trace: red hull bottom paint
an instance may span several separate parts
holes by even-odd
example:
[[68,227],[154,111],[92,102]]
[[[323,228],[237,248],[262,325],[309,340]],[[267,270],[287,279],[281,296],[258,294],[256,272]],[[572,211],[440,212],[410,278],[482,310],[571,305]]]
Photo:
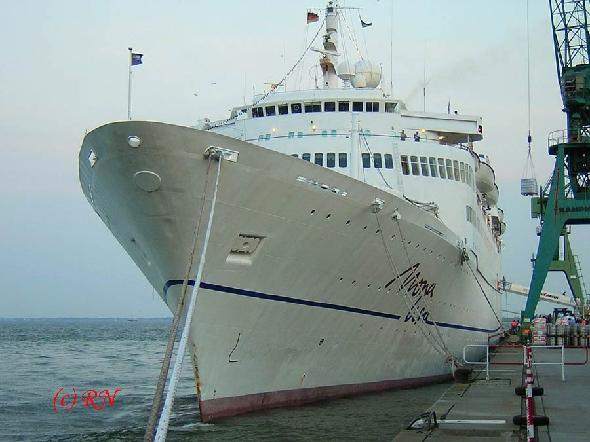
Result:
[[217,419],[264,409],[301,405],[322,400],[355,395],[363,393],[376,392],[394,389],[402,389],[449,381],[453,378],[451,374],[426,377],[384,381],[360,384],[355,384],[309,388],[253,394],[235,397],[215,399],[200,401],[200,414],[202,422],[209,422]]

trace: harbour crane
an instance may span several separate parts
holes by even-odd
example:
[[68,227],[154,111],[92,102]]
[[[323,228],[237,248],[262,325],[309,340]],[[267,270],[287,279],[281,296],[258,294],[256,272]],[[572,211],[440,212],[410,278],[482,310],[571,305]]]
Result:
[[[586,316],[587,296],[581,285],[571,284],[574,280],[579,281],[578,266],[569,244],[568,226],[590,224],[590,70],[589,61],[588,0],[549,0],[558,80],[568,128],[550,133],[548,140],[549,154],[555,156],[555,164],[550,181],[531,202],[531,214],[540,218],[540,237],[525,309],[522,313],[523,325],[530,324],[535,312],[548,271],[559,270],[566,273],[579,310]],[[563,259],[559,258],[559,238],[564,238],[564,250],[571,252]]]

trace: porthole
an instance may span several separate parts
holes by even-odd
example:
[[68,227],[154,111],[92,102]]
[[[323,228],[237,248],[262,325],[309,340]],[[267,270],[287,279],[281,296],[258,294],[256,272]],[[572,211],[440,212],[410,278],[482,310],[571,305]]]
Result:
[[313,210],[311,210],[310,214],[313,215],[314,215],[316,211],[315,210],[314,208]]
[[380,228],[379,230],[378,228],[375,233],[377,234],[381,232]]
[[352,282],[353,286],[356,282],[356,280],[353,280]]
[[329,215],[326,215],[326,219],[329,219],[331,216],[331,214],[327,214]]
[[351,222],[351,220],[347,220],[346,223],[346,225],[349,225]]
[[364,230],[366,230],[368,226],[364,226],[363,229]]

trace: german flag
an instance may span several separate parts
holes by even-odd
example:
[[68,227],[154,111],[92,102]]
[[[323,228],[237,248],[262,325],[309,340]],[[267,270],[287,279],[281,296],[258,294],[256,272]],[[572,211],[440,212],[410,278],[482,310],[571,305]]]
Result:
[[313,12],[309,11],[307,13],[307,24],[319,21],[319,15]]

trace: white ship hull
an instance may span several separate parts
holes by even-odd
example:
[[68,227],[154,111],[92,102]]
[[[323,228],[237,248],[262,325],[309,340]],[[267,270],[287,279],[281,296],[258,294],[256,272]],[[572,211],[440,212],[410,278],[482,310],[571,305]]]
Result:
[[[486,344],[500,327],[492,309],[500,311],[500,297],[492,286],[499,274],[499,255],[493,243],[479,245],[480,257],[467,250],[469,260],[462,263],[459,237],[433,215],[397,196],[333,171],[255,145],[208,132],[160,123],[124,122],[105,125],[87,134],[80,155],[80,178],[84,192],[100,216],[170,308],[174,312],[186,271],[205,192],[204,214],[209,213],[216,169],[202,153],[211,145],[239,151],[238,162],[222,161],[214,220],[190,336],[202,421],[263,408],[303,403],[324,398],[446,380],[451,376],[448,353],[458,357],[466,344]],[[128,145],[128,136],[139,136],[142,145],[134,149]],[[370,204],[377,198],[384,201],[383,209],[375,214]],[[204,226],[200,230],[197,251],[201,248]],[[189,273],[193,279],[196,262]]]

